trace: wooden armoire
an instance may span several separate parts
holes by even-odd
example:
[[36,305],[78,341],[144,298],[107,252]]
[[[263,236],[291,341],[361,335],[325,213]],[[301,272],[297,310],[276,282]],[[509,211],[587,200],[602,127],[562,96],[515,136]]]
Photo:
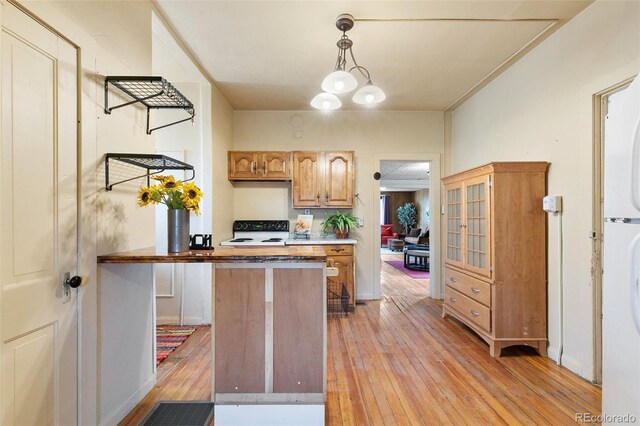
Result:
[[541,355],[546,356],[547,338],[546,226],[546,215],[542,207],[542,200],[545,195],[548,162],[495,162],[443,178],[445,214],[444,222],[445,238],[444,252],[445,296],[443,307],[443,318],[447,316],[455,317],[473,330],[489,344],[491,357],[499,357],[504,346],[525,345],[535,348]]

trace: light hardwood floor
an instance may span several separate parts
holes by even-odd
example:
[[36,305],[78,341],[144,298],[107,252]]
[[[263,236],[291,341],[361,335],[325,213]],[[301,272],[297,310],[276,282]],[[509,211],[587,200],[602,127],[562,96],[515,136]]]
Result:
[[[526,348],[504,350],[502,358],[494,359],[489,356],[486,344],[456,320],[441,319],[441,303],[427,298],[426,280],[414,280],[382,261],[382,299],[356,308],[356,313],[346,317],[330,318],[328,326],[328,390],[326,406],[327,425],[343,425],[518,424],[574,424],[575,413],[587,412],[600,415],[601,389]],[[129,415],[121,424],[137,426],[157,401],[171,399],[202,400],[210,398],[209,327],[201,327],[161,365],[160,373],[165,376],[152,391]],[[382,259],[400,259],[396,254]]]

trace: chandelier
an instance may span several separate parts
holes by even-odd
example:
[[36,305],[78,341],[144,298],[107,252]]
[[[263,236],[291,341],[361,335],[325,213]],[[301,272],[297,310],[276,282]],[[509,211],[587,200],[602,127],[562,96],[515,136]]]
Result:
[[[311,102],[311,106],[317,109],[326,110],[330,110],[339,109],[342,105],[342,101],[335,95],[349,93],[358,87],[358,80],[350,73],[356,69],[365,79],[366,83],[356,91],[352,98],[353,102],[363,105],[373,105],[382,102],[386,97],[385,93],[378,87],[372,84],[369,71],[365,68],[359,65],[355,59],[352,49],[353,43],[345,33],[353,27],[355,19],[349,14],[343,14],[338,16],[336,22],[336,26],[344,35],[337,41],[338,53],[334,71],[325,78],[321,85],[323,92],[315,96]],[[347,53],[348,53],[354,65],[347,70]]]

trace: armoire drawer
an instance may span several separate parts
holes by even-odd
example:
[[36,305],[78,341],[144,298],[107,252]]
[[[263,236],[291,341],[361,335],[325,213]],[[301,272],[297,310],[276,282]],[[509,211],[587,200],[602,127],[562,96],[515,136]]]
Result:
[[490,309],[462,294],[447,285],[445,288],[445,302],[446,306],[458,312],[466,318],[489,333],[490,331],[491,317],[491,313]]
[[454,289],[480,303],[488,307],[491,307],[491,285],[482,281],[446,267],[445,268],[445,284]]

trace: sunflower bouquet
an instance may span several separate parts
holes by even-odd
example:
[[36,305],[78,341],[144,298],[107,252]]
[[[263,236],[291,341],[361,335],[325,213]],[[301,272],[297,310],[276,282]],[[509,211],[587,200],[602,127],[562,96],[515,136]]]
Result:
[[196,184],[192,182],[184,182],[177,180],[171,175],[166,176],[159,175],[150,177],[159,182],[155,185],[148,187],[141,188],[138,194],[138,206],[145,206],[151,204],[164,204],[170,209],[183,209],[192,211],[197,214],[200,214],[199,203],[204,194]]

